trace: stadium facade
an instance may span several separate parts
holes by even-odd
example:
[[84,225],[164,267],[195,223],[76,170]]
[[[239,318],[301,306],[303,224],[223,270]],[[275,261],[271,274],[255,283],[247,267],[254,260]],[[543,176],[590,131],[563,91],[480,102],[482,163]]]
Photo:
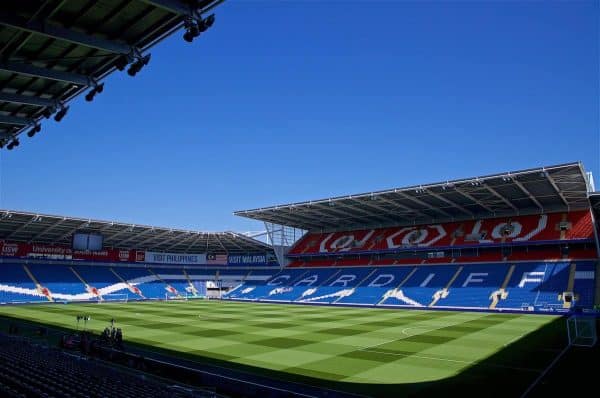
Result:
[[[212,295],[233,300],[395,307],[560,312],[594,308],[599,299],[597,219],[599,196],[593,193],[593,181],[580,162],[501,174],[237,212],[241,216],[264,221],[271,245],[235,232],[210,233],[4,210],[0,212],[0,303],[64,301],[92,301],[128,299],[158,299]],[[72,250],[73,234],[83,231],[100,235],[105,239],[102,251]]]

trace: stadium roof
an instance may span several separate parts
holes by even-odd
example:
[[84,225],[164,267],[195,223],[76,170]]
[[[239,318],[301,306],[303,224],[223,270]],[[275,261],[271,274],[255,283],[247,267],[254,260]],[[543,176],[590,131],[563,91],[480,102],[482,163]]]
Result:
[[0,11],[0,139],[1,147],[25,130],[36,126],[42,118],[60,114],[68,101],[85,91],[89,93],[99,86],[102,79],[117,69],[125,69],[129,63],[134,72],[142,68],[149,58],[144,58],[148,49],[183,26],[196,26],[209,19],[201,16],[225,0],[2,0]]
[[81,230],[101,233],[104,237],[104,246],[111,248],[133,249],[179,253],[212,253],[216,254],[241,253],[262,253],[272,250],[272,247],[262,242],[234,232],[203,232],[97,220],[22,212],[9,210],[0,210],[0,240],[31,243],[71,245],[72,233]]
[[571,163],[465,179],[364,193],[235,212],[234,214],[261,221],[313,231],[323,231],[435,223],[481,218],[573,210],[589,208],[587,177],[581,163]]

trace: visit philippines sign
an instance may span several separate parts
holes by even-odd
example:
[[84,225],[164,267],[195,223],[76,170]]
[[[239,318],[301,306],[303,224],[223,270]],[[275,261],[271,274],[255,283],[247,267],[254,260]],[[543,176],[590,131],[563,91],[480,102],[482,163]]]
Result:
[[182,265],[187,265],[206,264],[207,259],[205,253],[197,254],[168,253],[167,253],[145,251],[144,262],[149,263],[175,264]]

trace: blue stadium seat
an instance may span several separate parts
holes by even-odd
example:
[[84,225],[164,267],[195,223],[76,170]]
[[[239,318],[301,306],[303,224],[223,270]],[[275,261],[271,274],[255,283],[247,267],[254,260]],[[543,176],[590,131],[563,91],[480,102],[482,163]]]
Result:
[[249,281],[243,284],[235,290],[224,295],[223,298],[250,300],[256,300],[261,299],[279,301],[291,301],[288,299],[280,300],[279,295],[288,289],[292,290],[291,285],[298,280],[302,279],[303,275],[309,271],[302,269],[284,269],[267,280],[263,282]]
[[594,303],[595,287],[595,279],[599,275],[595,275],[596,265],[592,262],[577,262],[573,289],[578,299],[574,305],[589,308],[593,307]]
[[[568,289],[570,276],[574,278],[573,291],[577,299],[573,306],[590,307],[594,304],[596,264],[592,261],[576,261],[575,273],[571,274],[571,261],[514,263],[360,267],[285,268],[278,270],[210,268],[186,268],[187,279],[183,268],[171,267],[92,266],[85,264],[62,265],[48,264],[29,264],[28,269],[41,286],[47,288],[54,300],[97,300],[85,284],[97,289],[105,300],[112,300],[127,293],[128,298],[164,299],[167,295],[173,296],[168,287],[172,287],[182,296],[190,296],[190,281],[197,287],[204,286],[205,281],[218,279],[230,286],[239,280],[241,284],[223,295],[225,299],[313,303],[425,307],[433,304],[434,307],[488,309],[492,303],[490,296],[501,288],[510,268],[515,267],[505,289],[505,297],[495,304],[498,309],[534,310],[538,311],[563,310],[563,302],[560,295]],[[4,264],[0,269],[0,303],[48,301],[21,264]],[[142,296],[136,296],[129,288],[128,283],[140,289]]]
[[296,300],[297,302],[328,303],[332,303],[341,299],[345,293],[359,285],[367,276],[374,272],[373,267],[349,267],[345,268],[340,268],[326,279],[322,279],[323,282],[321,286],[311,286],[304,289]]
[[18,264],[2,264],[0,267],[0,303],[23,302],[47,302],[48,300],[45,296],[37,292],[35,284],[25,271],[22,265]]
[[535,309],[549,309],[553,308],[557,309],[562,307],[562,302],[558,298],[559,294],[563,293],[567,288],[569,276],[569,262],[537,262],[533,263],[517,264],[513,274],[506,289],[508,293],[508,297],[498,302],[497,308],[526,309],[533,307]]
[[338,303],[355,304],[373,305],[377,304],[384,299],[384,295],[391,289],[396,288],[415,267],[405,266],[403,267],[380,267],[370,269],[375,271],[370,273],[366,278],[363,278],[362,282],[355,287],[352,294],[344,297],[337,301]]
[[491,303],[490,296],[500,288],[509,269],[507,264],[470,264],[464,266],[461,273],[449,288],[447,297],[441,299],[436,303],[435,307],[487,308],[489,307]]
[[27,266],[31,272],[41,285],[49,289],[55,299],[57,295],[66,295],[66,299],[72,299],[68,296],[84,294],[87,293],[85,286],[76,276],[74,272],[68,266],[60,265],[38,264],[31,264]]
[[166,284],[147,268],[140,268],[116,267],[112,269],[123,279],[124,279],[130,284],[137,287],[141,292],[143,297],[149,299],[164,299],[168,292]]

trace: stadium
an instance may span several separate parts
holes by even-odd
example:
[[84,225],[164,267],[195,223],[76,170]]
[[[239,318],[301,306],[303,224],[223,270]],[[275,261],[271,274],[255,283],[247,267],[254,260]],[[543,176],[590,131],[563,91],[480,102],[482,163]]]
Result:
[[[596,192],[592,173],[580,161],[450,180],[440,170],[438,182],[234,211],[235,216],[262,224],[265,229],[256,235],[232,231],[213,232],[0,208],[0,397],[343,397],[458,396],[539,397],[579,393],[596,388],[594,363],[598,360],[597,330],[600,305],[600,192]],[[0,14],[0,149],[18,151],[23,132],[32,139],[49,117],[60,123],[69,110],[69,103],[82,95],[89,103],[103,91],[106,77],[124,70],[133,77],[147,67],[152,47],[177,32],[186,43],[211,32],[221,0],[191,1],[110,0],[99,2],[64,1],[12,2]],[[277,190],[269,190],[269,199],[277,199]],[[235,202],[245,207],[242,194]]]
[[2,263],[0,285],[1,313],[12,326],[15,319],[31,322],[17,329],[38,327],[98,332],[109,323],[125,335],[127,356],[143,353],[150,369],[173,365],[172,375],[182,366],[188,372],[198,371],[201,381],[218,393],[260,396],[286,396],[291,393],[306,396],[383,396],[412,393],[428,395],[436,391],[461,391],[476,382],[496,383],[504,372],[511,374],[511,386],[502,388],[503,394],[513,395],[524,391],[560,353],[572,346],[593,347],[597,338],[593,310],[597,308],[600,289],[596,216],[598,196],[590,193],[593,182],[580,163],[574,163],[473,178],[237,212],[241,216],[265,221],[270,244],[231,232],[206,233],[2,210],[0,223]]

